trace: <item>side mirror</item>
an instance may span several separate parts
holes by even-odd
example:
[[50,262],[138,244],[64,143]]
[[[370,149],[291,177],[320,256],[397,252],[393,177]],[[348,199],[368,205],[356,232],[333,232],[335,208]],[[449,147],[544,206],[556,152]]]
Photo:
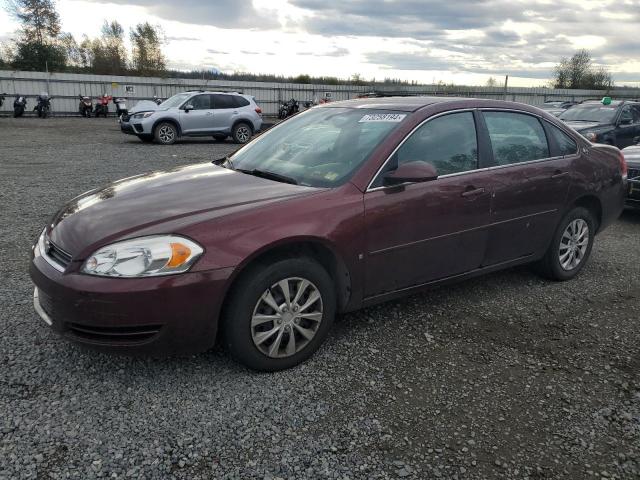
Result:
[[434,166],[423,161],[411,161],[400,165],[397,169],[387,173],[384,178],[384,185],[387,186],[399,185],[405,183],[414,183],[425,182],[435,180],[439,177]]
[[189,111],[194,110],[194,106],[192,104],[188,104],[183,107],[183,110],[188,113]]

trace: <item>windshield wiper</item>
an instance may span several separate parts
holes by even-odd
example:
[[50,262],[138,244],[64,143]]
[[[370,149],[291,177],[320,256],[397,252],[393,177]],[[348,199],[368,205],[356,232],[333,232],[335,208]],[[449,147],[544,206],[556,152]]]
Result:
[[273,172],[264,170],[256,169],[243,169],[237,168],[235,170],[243,173],[263,178],[296,185],[298,184],[298,181],[293,178]]

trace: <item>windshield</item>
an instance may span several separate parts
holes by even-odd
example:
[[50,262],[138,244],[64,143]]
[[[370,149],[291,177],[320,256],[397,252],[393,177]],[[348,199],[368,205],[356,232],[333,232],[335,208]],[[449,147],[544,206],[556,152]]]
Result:
[[599,104],[585,104],[572,107],[560,115],[559,118],[565,121],[583,121],[603,123],[612,123],[616,113],[617,107],[615,106],[607,106]]
[[177,94],[169,98],[159,105],[163,108],[173,108],[179,106],[190,97],[191,93],[180,93],[182,94]]
[[231,157],[232,168],[248,172],[257,171],[268,172],[292,179],[298,184],[316,187],[334,187],[347,181],[356,170],[369,156],[378,144],[406,118],[407,114],[403,112],[344,108],[313,108],[286,121],[256,139]]

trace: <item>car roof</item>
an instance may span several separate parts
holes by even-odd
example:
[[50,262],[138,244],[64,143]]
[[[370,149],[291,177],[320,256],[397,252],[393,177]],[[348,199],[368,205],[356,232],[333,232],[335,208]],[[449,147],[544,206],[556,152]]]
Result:
[[631,100],[612,100],[610,104],[606,105],[602,104],[602,100],[587,100],[578,105],[594,105],[599,104],[605,106],[619,106],[625,104],[637,104],[638,102]]
[[394,110],[412,112],[429,105],[448,102],[462,102],[469,101],[471,98],[440,96],[437,97],[433,96],[408,96],[406,97],[388,97],[364,98],[327,103],[322,105],[323,108],[339,107]]

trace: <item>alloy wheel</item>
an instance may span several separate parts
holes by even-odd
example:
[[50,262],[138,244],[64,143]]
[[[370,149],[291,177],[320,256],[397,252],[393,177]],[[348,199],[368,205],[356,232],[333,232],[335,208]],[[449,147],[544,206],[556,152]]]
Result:
[[559,254],[559,261],[562,268],[566,271],[570,271],[576,268],[581,263],[585,256],[589,245],[590,235],[588,223],[581,217],[570,222],[567,226],[560,240]]
[[282,280],[274,284],[263,293],[256,303],[251,320],[251,334],[254,345],[265,355],[272,358],[282,358],[289,357],[299,352],[307,346],[317,333],[323,318],[323,303],[320,291],[312,282],[303,278],[291,277]]
[[248,141],[251,135],[250,129],[248,127],[244,126],[239,126],[236,132],[236,136],[238,140],[240,143],[244,143]]
[[168,143],[174,140],[175,134],[173,128],[167,125],[165,125],[160,128],[158,135],[160,140],[164,143]]

